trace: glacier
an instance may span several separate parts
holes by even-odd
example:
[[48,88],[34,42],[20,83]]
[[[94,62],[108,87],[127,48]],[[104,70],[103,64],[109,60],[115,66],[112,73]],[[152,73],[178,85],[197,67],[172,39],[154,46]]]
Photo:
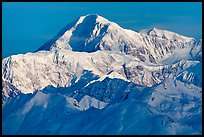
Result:
[[143,135],[167,135],[171,134],[178,135],[202,135],[202,39],[198,40],[175,33],[168,30],[162,30],[154,28],[137,32],[127,29],[125,29],[97,14],[90,14],[81,17],[65,26],[59,33],[32,53],[13,55],[2,60],[2,134],[7,135],[17,134],[22,135],[28,134],[41,135],[51,134],[58,135],[68,134],[108,135],[124,135],[128,134]]

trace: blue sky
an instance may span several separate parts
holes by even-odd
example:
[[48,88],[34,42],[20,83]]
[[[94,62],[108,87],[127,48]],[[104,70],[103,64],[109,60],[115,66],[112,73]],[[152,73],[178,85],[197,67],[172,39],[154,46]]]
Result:
[[193,37],[199,39],[202,37],[202,3],[200,2],[130,2],[61,2],[48,2],[43,3],[41,2],[20,2],[16,3],[12,2],[3,2],[2,5],[2,51],[2,59],[11,55],[35,51],[44,43],[51,38],[67,24],[75,20],[83,15],[90,14],[98,14],[106,18],[111,21],[114,21],[122,27],[132,29],[138,31],[142,29],[156,27],[158,28],[170,30],[186,36]]

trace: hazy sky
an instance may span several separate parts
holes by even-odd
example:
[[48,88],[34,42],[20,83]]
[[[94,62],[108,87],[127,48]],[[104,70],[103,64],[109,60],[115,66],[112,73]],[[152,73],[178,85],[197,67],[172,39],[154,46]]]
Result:
[[30,52],[37,50],[41,45],[51,38],[67,24],[74,21],[78,18],[83,15],[90,14],[98,14],[106,18],[111,21],[114,21],[122,27],[132,29],[138,31],[142,29],[156,27],[158,28],[170,30],[186,36],[193,37],[199,39],[202,37],[202,2],[180,2],[182,3],[174,2],[123,2],[58,2],[44,2],[46,3],[38,2],[21,2],[15,3],[3,2],[2,5],[2,30],[2,51],[3,53],[2,58],[15,54]]

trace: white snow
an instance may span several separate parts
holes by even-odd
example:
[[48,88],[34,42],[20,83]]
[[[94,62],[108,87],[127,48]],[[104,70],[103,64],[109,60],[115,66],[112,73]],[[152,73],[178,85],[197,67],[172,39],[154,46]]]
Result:
[[170,40],[175,40],[185,42],[189,42],[195,39],[193,38],[192,38],[180,35],[176,33],[166,30],[159,29],[154,27],[154,28],[149,30],[147,29],[142,30],[139,32],[147,35],[154,36]]
[[108,134],[139,134],[143,135],[156,134],[202,134],[202,87],[202,63],[201,59],[202,55],[202,40],[197,41],[193,38],[188,37],[172,32],[155,28],[138,32],[123,28],[116,24],[96,14],[90,14],[81,17],[73,23],[69,24],[58,33],[53,39],[42,46],[37,52],[33,53],[20,54],[11,56],[2,60],[2,122],[2,134]]

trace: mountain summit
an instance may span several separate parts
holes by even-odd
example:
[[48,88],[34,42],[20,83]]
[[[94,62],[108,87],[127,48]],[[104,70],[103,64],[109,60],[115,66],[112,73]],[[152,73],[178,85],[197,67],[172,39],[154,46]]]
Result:
[[202,134],[202,61],[202,40],[197,41],[193,38],[189,38],[166,30],[160,30],[155,28],[147,31],[137,32],[123,28],[116,24],[96,14],[89,14],[91,15],[82,16],[77,20],[67,25],[54,37],[43,45],[34,53],[30,53],[15,55],[9,57],[2,60],[2,134],[143,134]]
[[169,40],[171,40],[183,42],[189,42],[195,39],[193,38],[191,38],[184,36],[178,34],[170,31],[158,29],[154,27],[155,28],[153,28],[149,30],[148,29],[142,30],[139,32],[141,33],[152,36],[163,38]]
[[[72,49],[74,51],[83,51],[83,49],[91,52],[95,50],[94,47],[100,40],[99,40],[94,43],[90,41],[94,41],[91,39],[98,39],[103,36],[105,32],[106,32],[109,25],[113,23],[102,17],[96,14],[88,14],[90,15],[82,16],[77,20],[76,21],[71,23],[66,26],[52,39],[46,43],[41,47],[37,50],[46,50],[56,48]],[[62,45],[64,46],[59,46]]]
[[[140,61],[151,64],[157,64],[165,63],[167,58],[172,60],[172,62],[178,61],[179,59],[186,58],[190,58],[194,55],[200,52],[201,48],[198,43],[195,39],[186,37],[169,31],[164,30],[160,30],[155,28],[146,32],[139,33],[131,30],[121,28],[120,26],[115,23],[108,20],[96,14],[91,14],[86,16],[82,16],[74,22],[69,24],[62,29],[56,36],[47,42],[42,46],[37,51],[44,50],[54,50],[63,49],[81,52],[95,52],[99,50],[106,51],[111,51],[131,55],[139,59]],[[192,51],[193,47],[197,47],[197,50]],[[179,58],[174,59],[175,55]],[[182,50],[182,56],[180,53]]]

